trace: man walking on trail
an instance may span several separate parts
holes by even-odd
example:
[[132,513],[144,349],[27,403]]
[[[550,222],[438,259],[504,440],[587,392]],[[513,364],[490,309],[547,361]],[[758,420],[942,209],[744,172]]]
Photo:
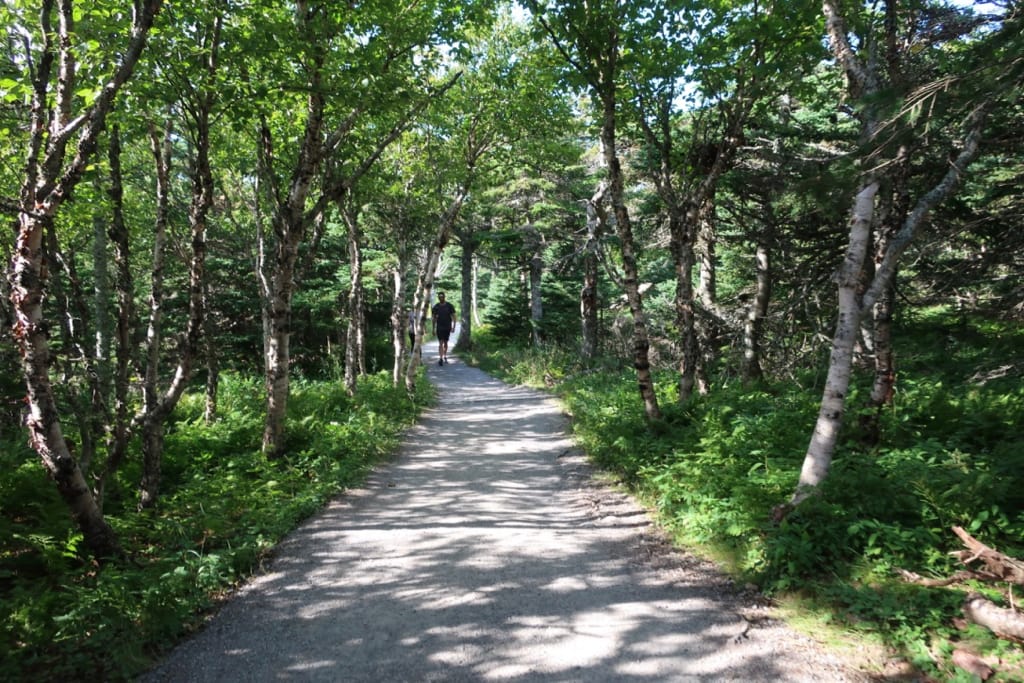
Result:
[[455,325],[456,308],[446,300],[444,292],[438,294],[438,301],[432,308],[433,331],[438,340],[439,357],[437,365],[443,365],[447,363],[447,356],[448,342]]

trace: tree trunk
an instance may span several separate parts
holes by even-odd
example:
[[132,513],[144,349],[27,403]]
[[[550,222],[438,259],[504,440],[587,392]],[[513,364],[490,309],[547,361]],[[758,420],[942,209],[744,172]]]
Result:
[[875,197],[879,186],[877,181],[869,179],[858,192],[851,216],[847,251],[838,275],[838,315],[825,387],[817,420],[804,461],[796,490],[790,502],[791,507],[799,504],[824,481],[828,473],[841,426],[850,379],[854,344],[859,330],[862,312],[859,293],[863,283],[861,278],[864,259],[869,244]]
[[161,448],[152,449],[156,438],[152,432],[156,429],[162,429],[162,422],[155,426],[152,421],[159,407],[159,391],[158,387],[161,343],[163,335],[162,325],[164,293],[164,257],[167,227],[169,220],[170,174],[172,144],[172,128],[169,120],[161,137],[154,126],[150,125],[151,151],[155,160],[156,180],[156,216],[154,232],[149,309],[149,322],[146,335],[145,366],[142,387],[143,394],[142,419],[137,420],[142,432],[143,465],[139,493],[139,508],[146,508],[155,502],[159,485]]
[[586,206],[587,220],[587,235],[583,250],[583,283],[580,294],[581,334],[581,356],[588,360],[596,358],[598,351],[598,338],[599,320],[598,316],[599,258],[600,241],[607,223],[607,216],[603,205],[608,183],[602,182],[594,194],[588,201]]
[[217,420],[218,412],[219,384],[219,376],[220,370],[218,348],[216,341],[216,334],[217,326],[210,302],[210,291],[208,279],[204,284],[203,295],[203,308],[205,313],[204,324],[204,354],[206,365],[206,381],[205,392],[204,421],[207,425],[211,425]]
[[[474,249],[471,273],[471,321],[474,325],[478,326],[482,323],[479,312],[479,258]],[[471,328],[467,326],[465,333],[469,335]],[[460,342],[461,340],[461,332],[460,334]]]
[[14,336],[20,348],[27,393],[25,424],[29,434],[29,442],[39,455],[45,469],[56,485],[87,545],[95,557],[106,558],[123,554],[117,537],[106,521],[62,432],[58,411],[49,377],[49,351],[46,328],[42,313],[42,239],[46,223],[52,220],[51,216],[26,209],[20,213],[10,273],[11,296],[14,316]]
[[[355,393],[358,374],[365,374],[365,356],[363,338],[363,305],[361,236],[359,228],[357,212],[349,201],[343,201],[338,204],[347,226],[350,279],[347,306],[349,317],[346,334],[344,380],[347,393],[351,396]],[[345,197],[350,200],[350,196]]]
[[[39,17],[43,38],[35,68],[25,169],[20,187],[18,213],[8,273],[12,320],[11,333],[21,355],[27,393],[26,422],[30,442],[72,514],[90,551],[99,559],[123,554],[113,529],[107,524],[60,427],[60,417],[49,376],[50,354],[47,323],[43,313],[43,295],[47,276],[43,264],[43,237],[63,203],[70,197],[95,155],[96,145],[119,92],[131,77],[162,2],[158,0],[136,3],[129,38],[113,48],[119,53],[114,73],[103,75],[95,100],[84,110],[74,115],[75,94],[81,87],[95,84],[77,82],[75,51],[80,47],[71,28],[75,25],[71,3],[59,3],[55,10],[61,12],[56,29],[52,26],[53,3],[45,3]],[[80,131],[74,156],[69,159],[67,147],[74,134]],[[52,74],[56,62],[59,74]]]
[[[279,457],[283,451],[287,402],[290,390],[290,349],[292,286],[292,275],[297,256],[298,226],[277,229],[281,239],[274,256],[277,267],[271,278],[270,298],[267,307],[269,333],[266,343],[266,363],[265,382],[267,397],[267,409],[262,444],[263,452],[271,457]],[[284,223],[288,217],[279,217],[274,221]]]
[[1024,614],[1013,608],[1002,608],[978,593],[970,593],[965,600],[963,611],[968,620],[985,627],[999,635],[1020,642],[1024,642]]
[[756,281],[754,297],[748,310],[744,327],[744,355],[742,373],[743,381],[747,383],[759,381],[763,378],[763,370],[761,364],[761,343],[764,321],[767,315],[772,285],[770,251],[764,240],[760,240],[756,248],[755,260],[756,266]]
[[[93,394],[92,411],[95,433],[99,434],[108,426],[100,423],[105,415],[109,415],[108,405],[112,390],[113,370],[111,353],[114,345],[115,323],[111,314],[112,288],[110,273],[110,262],[108,250],[110,241],[107,231],[107,219],[98,211],[93,218],[93,246],[92,250],[93,264],[93,318],[95,327],[93,355],[95,359],[96,390]],[[112,143],[119,133],[115,124],[109,132]],[[89,463],[82,463],[83,470],[88,472],[90,467]],[[120,207],[113,207],[114,212],[120,212]]]
[[[699,281],[697,295],[702,305],[706,310],[714,312],[718,309],[717,286],[717,235],[715,223],[715,185],[710,185],[698,198],[696,206],[697,243],[696,250],[700,255]],[[717,357],[719,329],[716,325],[711,324],[709,316],[705,316],[695,322],[698,350],[696,373],[698,390],[701,395],[707,395],[710,390],[710,381],[709,370],[714,367]]]
[[[668,214],[670,247],[674,265],[676,281],[674,306],[676,333],[679,338],[678,383],[678,401],[684,403],[691,399],[695,385],[705,394],[708,388],[707,376],[700,355],[700,348],[712,348],[710,340],[701,337],[696,311],[692,276],[696,261],[696,244],[698,235],[701,239],[702,253],[698,294],[706,307],[713,308],[715,303],[714,218],[714,197],[719,180],[730,164],[742,137],[742,129],[752,107],[753,99],[743,96],[741,87],[721,113],[726,132],[718,143],[711,145],[716,151],[695,170],[686,190],[679,188],[678,155],[675,150],[674,125],[673,119],[674,97],[671,91],[643,95],[637,100],[640,107],[639,123],[649,146],[658,151],[658,164],[650,169],[650,175]],[[695,130],[693,140],[700,139]],[[698,144],[709,146],[706,141]]]
[[673,257],[675,272],[675,318],[676,332],[680,341],[680,356],[678,364],[678,403],[687,403],[692,397],[695,382],[698,357],[694,310],[694,291],[692,283],[692,273],[695,262],[695,257],[692,240],[684,219],[680,216],[678,211],[670,211],[670,250]]
[[[414,308],[417,312],[421,328],[430,309],[430,294],[443,251],[451,237],[455,222],[469,193],[469,181],[465,181],[459,188],[442,216],[433,242],[428,250],[426,261],[419,276],[414,301]],[[420,352],[423,335],[421,331],[417,336],[416,350],[410,355],[406,366],[405,379],[406,389],[409,396],[413,396],[415,391],[415,378],[420,359]]]
[[[82,473],[87,475],[96,451],[97,438],[103,432],[105,411],[100,391],[93,353],[94,347],[87,338],[90,324],[89,309],[72,257],[63,253],[52,225],[45,236],[44,254],[51,277],[47,298],[55,302],[59,329],[67,362],[53,364],[60,369],[59,387],[65,402],[69,405],[77,426],[78,439],[77,456]],[[80,364],[84,387],[76,380],[73,368]]]
[[[50,355],[46,322],[43,313],[43,294],[46,278],[42,253],[43,235],[93,159],[99,138],[115,98],[133,73],[161,4],[160,0],[139,3],[132,16],[131,37],[120,47],[116,68],[105,79],[94,102],[76,116],[72,115],[75,94],[84,84],[77,82],[71,47],[72,8],[69,2],[56,8],[62,13],[55,30],[52,24],[52,3],[39,13],[43,39],[34,77],[26,158],[19,196],[19,211],[8,278],[13,320],[13,337],[20,350],[27,394],[26,421],[30,442],[61,494],[92,553],[100,558],[123,554],[115,534],[106,522],[63,435],[58,408],[48,374]],[[68,158],[67,145],[78,130],[78,143],[72,158]],[[53,74],[54,63],[59,64],[59,74]]]
[[700,301],[706,308],[713,309],[717,304],[717,238],[714,220],[714,193],[712,192],[700,202],[697,212],[697,251],[700,257],[700,264],[698,294]]
[[[995,104],[990,100],[984,100],[965,118],[966,131],[959,154],[950,163],[944,176],[917,201],[899,230],[888,244],[876,267],[873,278],[867,284],[861,280],[861,272],[869,242],[875,195],[878,191],[879,181],[870,175],[862,183],[854,204],[846,255],[839,273],[838,318],[825,389],[818,417],[804,461],[797,487],[790,501],[774,510],[773,517],[779,519],[817,489],[828,474],[842,421],[852,362],[853,349],[863,312],[872,308],[891,285],[899,259],[935,207],[956,191],[968,166],[978,156],[982,131],[989,111]],[[844,21],[834,0],[824,0],[823,7],[833,52],[847,74],[851,95],[862,97],[876,95],[881,86],[877,73],[860,62],[847,38]],[[862,140],[865,145],[873,142],[879,124],[877,115],[869,106],[863,116]]]
[[639,283],[635,241],[628,209],[625,203],[624,178],[616,148],[616,104],[613,86],[603,96],[603,119],[601,131],[602,150],[609,178],[609,196],[616,222],[616,231],[620,241],[625,292],[633,320],[634,367],[637,373],[637,384],[646,416],[649,420],[660,419],[661,413],[656,394],[649,358],[649,340]]
[[[860,417],[861,440],[868,445],[875,445],[881,441],[880,415],[883,408],[891,403],[895,389],[896,370],[892,327],[895,308],[895,272],[891,283],[881,292],[872,308],[868,340],[874,364],[874,383],[867,402],[867,409]],[[900,145],[895,161],[887,167],[888,186],[883,186],[884,195],[879,202],[875,249],[868,266],[873,277],[875,264],[881,263],[890,243],[905,221],[910,208],[908,187],[910,166],[910,152],[906,145]]]
[[[543,273],[543,257],[541,244],[536,244],[532,250],[532,254],[529,260],[529,280],[530,314],[532,341],[534,347],[541,347],[543,340],[542,330],[543,318],[542,283]],[[540,242],[540,236],[536,233],[534,241]]]
[[274,257],[268,267],[265,311],[267,316],[265,385],[267,397],[267,407],[262,443],[262,451],[270,457],[278,457],[283,453],[287,406],[290,390],[290,343],[292,308],[299,246],[307,229],[306,203],[313,180],[322,160],[325,97],[320,87],[323,57],[314,53],[308,66],[309,90],[303,136],[285,196],[276,192],[277,183],[273,167],[273,144],[269,125],[264,123],[261,129],[262,143],[259,152],[261,172],[267,180],[276,209],[272,221],[274,237]]
[[961,527],[955,526],[951,529],[961,539],[967,550],[952,554],[966,564],[980,562],[984,568],[976,570],[976,576],[980,576],[990,581],[1011,583],[1024,586],[1024,561],[1006,555],[982,543],[972,536]]
[[109,193],[112,207],[112,215],[108,230],[108,236],[114,248],[115,287],[117,304],[117,315],[115,333],[115,363],[113,381],[114,410],[112,424],[107,437],[107,457],[103,472],[97,483],[97,496],[102,506],[107,483],[120,467],[127,452],[129,433],[130,410],[129,401],[133,322],[135,317],[134,282],[130,264],[130,246],[128,229],[124,221],[120,155],[121,151],[118,126],[112,126],[108,155],[111,178]]
[[[412,353],[416,345],[414,340],[407,350],[406,341],[410,327],[409,328],[408,314],[404,306],[404,264],[400,261],[392,270],[392,302],[390,318],[393,354],[392,383],[394,387],[398,387],[401,379],[401,373],[406,353]],[[413,326],[414,338],[416,333],[416,326]]]
[[[468,350],[472,348],[473,311],[475,311],[476,267],[476,250],[479,245],[477,240],[469,236],[464,236],[460,241],[461,246],[460,267],[463,286],[461,290],[459,320],[460,327],[457,341],[453,350],[457,351]],[[466,286],[468,282],[470,286]]]
[[[206,93],[193,109],[194,115],[195,157],[191,165],[192,193],[189,214],[191,258],[189,268],[189,311],[184,338],[178,353],[178,363],[168,387],[161,397],[155,397],[155,380],[147,388],[155,400],[147,401],[145,414],[140,421],[143,452],[143,466],[139,503],[140,509],[152,507],[157,501],[161,479],[165,424],[181,397],[191,376],[194,360],[198,356],[204,327],[204,293],[206,286],[206,233],[209,212],[213,204],[214,185],[209,161],[210,141],[210,120],[214,97],[213,93]],[[156,363],[159,358],[159,351],[149,353],[151,362]],[[157,300],[154,304],[157,314],[162,304]],[[169,170],[169,154],[163,169]],[[147,380],[152,372],[147,366]],[[155,339],[159,346],[159,333]],[[215,68],[211,59],[211,69]]]

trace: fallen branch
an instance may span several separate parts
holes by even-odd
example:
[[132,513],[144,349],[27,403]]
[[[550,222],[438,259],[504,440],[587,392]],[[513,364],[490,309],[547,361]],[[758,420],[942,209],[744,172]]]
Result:
[[1024,562],[1005,555],[987,546],[976,539],[959,526],[955,526],[951,529],[962,541],[969,550],[953,553],[966,565],[979,560],[985,565],[983,570],[976,571],[991,581],[1004,581],[1024,586]]
[[982,580],[986,580],[986,577],[974,572],[967,570],[961,570],[946,578],[930,578],[924,577],[914,572],[895,567],[895,572],[901,576],[905,581],[927,587],[945,587],[957,583],[973,579]]
[[974,623],[985,627],[1002,637],[1024,642],[1024,614],[1012,608],[1002,608],[978,593],[970,593],[965,600],[963,611],[967,619]]

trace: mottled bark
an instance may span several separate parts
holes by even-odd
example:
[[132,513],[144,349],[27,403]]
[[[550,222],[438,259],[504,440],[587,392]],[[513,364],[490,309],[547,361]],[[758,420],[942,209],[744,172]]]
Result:
[[696,369],[698,362],[698,353],[694,309],[694,289],[692,283],[692,273],[695,263],[693,243],[685,224],[678,211],[672,211],[669,218],[670,228],[670,249],[673,259],[675,274],[675,293],[674,304],[676,333],[679,339],[680,353],[678,364],[678,402],[687,403],[692,397],[696,379]]
[[[50,353],[47,322],[43,310],[43,294],[46,278],[42,250],[44,234],[92,160],[115,97],[134,71],[161,2],[152,0],[138,5],[133,15],[131,33],[119,55],[116,69],[103,83],[93,104],[73,117],[74,92],[83,85],[77,81],[72,36],[74,32],[71,3],[59,3],[56,29],[53,25],[53,2],[45,2],[39,14],[42,41],[32,80],[31,117],[23,177],[19,197],[20,204],[9,271],[13,324],[12,335],[20,351],[27,396],[25,422],[30,442],[67,505],[91,552],[100,558],[123,554],[115,534],[106,522],[63,433],[60,416],[49,377]],[[74,134],[79,133],[74,154],[69,158],[67,147]],[[51,83],[55,63],[59,69],[55,84]]]
[[163,428],[157,414],[160,399],[158,383],[163,329],[164,269],[166,235],[169,217],[170,175],[172,145],[171,141],[172,129],[169,120],[161,136],[154,125],[150,126],[151,151],[154,159],[156,183],[155,195],[156,205],[148,307],[149,311],[149,320],[146,333],[144,371],[142,383],[143,405],[134,422],[138,425],[142,434],[143,467],[139,488],[139,508],[149,507],[155,502],[159,485],[162,453],[162,442],[153,432]]
[[[681,177],[673,132],[674,93],[671,89],[654,95],[643,96],[637,101],[641,129],[649,146],[658,152],[657,164],[647,170],[668,213],[669,233],[669,250],[672,256],[676,279],[674,308],[676,333],[679,339],[678,380],[678,400],[682,403],[689,401],[696,385],[703,394],[709,386],[704,365],[701,361],[701,348],[712,349],[711,341],[700,335],[694,299],[698,295],[706,307],[713,307],[715,296],[714,213],[714,195],[721,177],[730,165],[741,139],[743,125],[754,103],[739,90],[721,113],[727,128],[720,141],[712,146],[714,153],[701,155],[701,162],[692,177]],[[698,235],[701,239],[699,288],[695,291],[692,283],[693,271],[696,263]]]
[[54,364],[54,370],[59,370],[58,386],[63,399],[70,408],[77,427],[77,457],[82,471],[87,475],[96,451],[96,443],[103,430],[105,411],[95,366],[94,347],[89,338],[90,318],[89,309],[73,257],[62,250],[56,232],[51,224],[46,233],[44,252],[48,271],[51,275],[47,299],[54,302],[63,349],[57,353],[65,362]]
[[696,250],[699,255],[700,266],[699,271],[698,295],[701,302],[706,308],[713,309],[717,304],[717,233],[715,228],[714,211],[714,193],[712,189],[704,196],[700,198],[697,213],[697,243]]
[[[210,139],[209,119],[212,112],[212,95],[196,106],[194,126],[195,144],[195,157],[192,163],[192,194],[189,213],[191,258],[189,266],[189,314],[183,341],[178,353],[177,365],[167,390],[153,402],[146,402],[145,415],[141,421],[141,433],[143,453],[143,471],[140,486],[139,508],[152,507],[157,501],[161,479],[165,424],[181,397],[191,376],[195,359],[199,354],[204,324],[204,302],[206,250],[206,233],[209,212],[212,206],[214,187],[209,161]],[[151,354],[151,361],[158,361],[158,354]]]
[[761,344],[764,322],[767,315],[772,285],[771,261],[769,248],[763,240],[758,242],[755,254],[755,291],[744,322],[744,341],[742,375],[744,382],[756,382],[763,378],[763,369],[761,365]]
[[602,94],[603,113],[601,132],[602,151],[608,174],[609,198],[615,218],[616,231],[619,238],[622,261],[623,283],[633,322],[633,345],[634,367],[637,373],[637,385],[647,419],[661,419],[649,357],[650,344],[643,304],[640,292],[635,239],[633,233],[631,219],[625,202],[624,177],[616,148],[616,105],[614,83],[610,82]]
[[108,191],[111,202],[112,216],[107,230],[114,252],[115,287],[117,307],[114,347],[115,361],[113,377],[113,417],[107,436],[107,458],[104,469],[97,483],[97,495],[102,503],[107,483],[123,462],[127,451],[129,435],[130,411],[129,401],[133,322],[135,317],[134,280],[130,265],[130,246],[129,235],[123,212],[123,188],[120,157],[121,152],[119,127],[113,126],[111,133],[108,154],[110,169],[110,186]]
[[[861,420],[862,437],[866,443],[875,444],[881,439],[880,412],[885,406],[890,405],[895,391],[896,365],[893,343],[893,319],[895,312],[895,272],[892,281],[880,294],[872,308],[870,332],[875,376],[868,402],[869,411],[864,413]],[[893,164],[888,169],[889,182],[885,189],[886,193],[879,206],[879,217],[874,252],[869,266],[873,277],[875,264],[882,261],[891,241],[904,222],[910,209],[909,194],[910,152],[906,145],[902,145]]]
[[[298,253],[308,225],[305,209],[314,177],[322,162],[325,97],[320,87],[324,57],[320,54],[313,54],[307,67],[309,92],[306,102],[306,113],[302,139],[287,189],[279,187],[273,166],[274,152],[270,127],[265,122],[261,129],[260,167],[275,207],[272,220],[273,236],[272,255],[268,262],[263,258],[267,279],[265,292],[266,338],[264,347],[266,356],[265,383],[267,406],[262,443],[262,451],[273,458],[283,453],[287,406],[290,390],[290,344],[292,309]],[[313,215],[318,215],[322,210],[316,209]]]

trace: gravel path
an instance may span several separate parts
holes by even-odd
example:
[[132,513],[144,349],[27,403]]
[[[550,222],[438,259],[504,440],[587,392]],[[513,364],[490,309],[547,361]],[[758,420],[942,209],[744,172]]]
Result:
[[670,549],[630,498],[593,482],[587,465],[566,436],[566,421],[553,401],[531,390],[507,386],[456,359],[438,368],[432,346],[427,348],[428,374],[440,391],[440,402],[408,434],[399,456],[372,475],[363,488],[340,497],[283,541],[267,569],[226,602],[207,627],[175,650],[142,681],[515,681],[519,682],[684,681],[861,681],[867,678],[769,617],[753,596],[740,593],[710,565]]

